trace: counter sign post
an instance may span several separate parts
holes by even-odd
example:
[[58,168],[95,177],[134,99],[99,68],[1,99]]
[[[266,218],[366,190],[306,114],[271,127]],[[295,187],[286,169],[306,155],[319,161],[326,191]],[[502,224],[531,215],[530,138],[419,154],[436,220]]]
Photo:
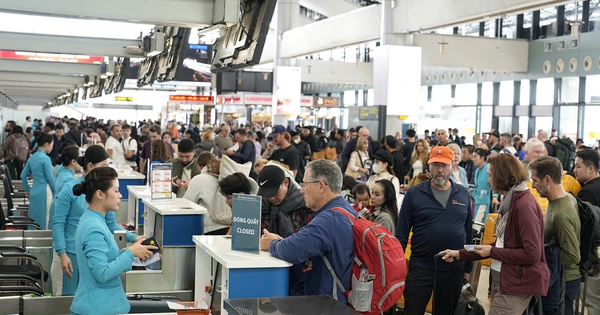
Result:
[[259,196],[255,196],[243,194],[233,194],[232,207],[232,250],[242,251],[256,254],[260,253],[259,245],[261,233],[261,212],[262,198]]

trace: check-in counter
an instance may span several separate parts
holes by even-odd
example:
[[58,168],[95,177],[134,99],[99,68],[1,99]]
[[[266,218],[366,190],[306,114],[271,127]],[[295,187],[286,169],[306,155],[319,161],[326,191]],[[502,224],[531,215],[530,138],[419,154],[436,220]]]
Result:
[[[224,310],[223,300],[237,298],[276,297],[287,296],[289,291],[289,270],[292,264],[274,257],[267,252],[262,251],[258,254],[247,253],[231,250],[231,239],[223,236],[210,236],[201,235],[192,237],[196,247],[195,301],[204,301],[210,305],[212,297],[212,289],[220,293],[220,309]],[[220,277],[216,276],[215,267],[218,263],[220,267]]]
[[186,199],[152,200],[148,198],[141,198],[147,213],[144,224],[144,236],[155,236],[161,247],[162,257],[161,270],[145,270],[141,271],[135,270],[126,273],[126,293],[171,293],[175,294],[182,293],[188,293],[191,299],[194,286],[195,255],[194,250],[193,235],[203,234],[203,227],[204,215],[208,213],[205,208]]
[[135,229],[138,233],[142,232],[141,228],[144,224],[143,214],[145,208],[142,199],[147,198],[151,198],[151,194],[150,187],[146,185],[128,185],[127,189],[129,193],[129,197],[127,203],[127,222],[134,222]]
[[127,188],[130,185],[143,185],[145,177],[145,175],[135,171],[127,172],[123,172],[119,171],[118,173],[119,187],[119,191],[122,195],[122,199],[129,199],[129,192]]

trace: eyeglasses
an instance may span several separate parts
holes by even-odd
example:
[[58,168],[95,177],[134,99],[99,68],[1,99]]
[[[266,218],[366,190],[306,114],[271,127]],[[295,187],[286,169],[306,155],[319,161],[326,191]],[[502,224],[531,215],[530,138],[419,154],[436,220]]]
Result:
[[301,188],[303,188],[307,185],[306,184],[318,183],[321,181],[310,181],[308,182],[304,182],[300,184]]

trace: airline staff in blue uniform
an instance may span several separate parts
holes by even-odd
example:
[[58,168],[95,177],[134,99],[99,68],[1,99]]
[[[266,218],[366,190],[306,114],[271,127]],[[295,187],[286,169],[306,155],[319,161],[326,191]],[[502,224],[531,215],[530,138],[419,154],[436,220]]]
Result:
[[120,250],[117,245],[111,230],[107,224],[105,216],[119,208],[121,199],[117,172],[109,167],[99,167],[94,169],[85,176],[85,180],[73,187],[73,193],[77,196],[85,195],[85,199],[89,204],[89,208],[83,213],[75,234],[75,242],[78,267],[80,271],[80,281],[75,293],[71,308],[72,314],[108,315],[129,313],[130,307],[120,277],[121,273],[131,270],[134,258],[147,259],[153,255],[151,249],[156,249],[155,246],[142,245],[141,240],[127,248]]
[[[53,227],[53,245],[54,249],[61,259],[61,266],[64,273],[62,295],[73,295],[79,281],[79,276],[76,252],[75,239],[75,233],[83,213],[88,207],[88,203],[84,196],[77,196],[73,194],[73,187],[83,181],[84,177],[72,180],[63,187],[56,200]],[[86,175],[94,169],[101,167],[108,167],[109,163],[109,159],[108,155],[103,147],[98,145],[92,145],[87,149],[84,157],[78,158],[78,163],[83,166]],[[111,231],[124,229],[117,224],[115,215],[113,211],[106,213],[106,223]],[[133,242],[143,238],[127,231],[127,242]]]
[[[49,215],[49,209],[55,190],[54,169],[50,157],[47,155],[52,151],[53,145],[53,136],[42,132],[37,139],[37,151],[29,159],[20,175],[25,191],[30,201],[28,216],[34,220],[40,226],[42,230],[46,230],[48,225]],[[33,178],[33,186],[29,187],[28,178],[30,174]]]

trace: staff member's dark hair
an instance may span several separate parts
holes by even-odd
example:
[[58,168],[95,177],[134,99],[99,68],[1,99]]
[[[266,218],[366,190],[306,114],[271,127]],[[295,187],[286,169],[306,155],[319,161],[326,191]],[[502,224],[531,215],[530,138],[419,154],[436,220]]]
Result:
[[61,157],[62,165],[64,166],[68,166],[71,162],[73,160],[77,160],[79,156],[79,147],[72,145],[63,148],[61,152]]
[[86,175],[84,181],[74,186],[73,187],[73,195],[78,196],[85,194],[86,201],[90,204],[93,199],[94,193],[98,190],[105,192],[111,188],[113,184],[113,180],[118,178],[118,174],[113,168],[109,167],[99,167],[95,168]]

